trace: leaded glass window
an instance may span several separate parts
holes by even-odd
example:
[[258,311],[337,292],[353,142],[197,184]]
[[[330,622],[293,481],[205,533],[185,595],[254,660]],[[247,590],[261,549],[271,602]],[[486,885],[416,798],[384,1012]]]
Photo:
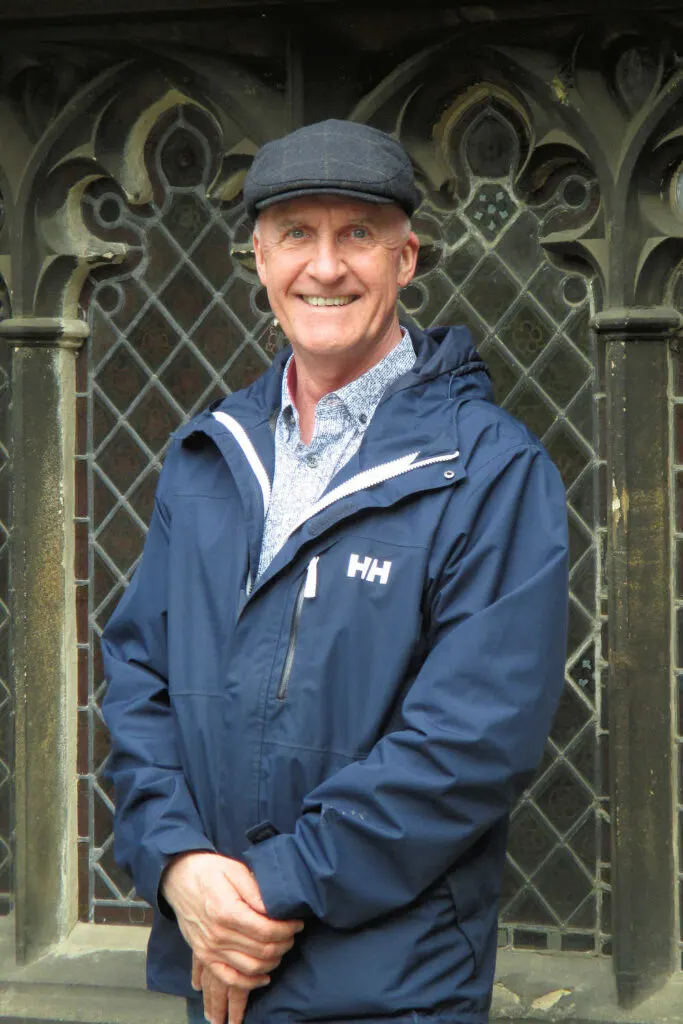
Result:
[[[568,174],[546,195],[524,200],[515,179],[519,143],[515,128],[498,108],[488,107],[473,119],[461,142],[467,194],[460,202],[423,184],[426,199],[414,224],[423,242],[418,278],[401,294],[402,310],[422,325],[466,322],[491,370],[498,400],[541,437],[563,474],[570,504],[571,608],[565,693],[540,773],[513,816],[502,905],[501,942],[533,947],[608,951],[609,856],[601,682],[604,666],[601,550],[605,539],[601,516],[600,384],[589,324],[591,280],[553,264],[539,241],[550,219],[569,215],[594,203],[594,183],[582,173]],[[81,880],[81,917],[96,921],[145,921],[148,915],[112,855],[112,791],[104,775],[108,747],[100,709],[104,681],[97,640],[138,559],[169,432],[217,396],[244,385],[265,369],[278,344],[264,294],[247,260],[231,258],[231,252],[248,247],[249,235],[240,201],[217,202],[206,195],[217,159],[210,138],[180,108],[155,131],[146,153],[155,190],[152,203],[131,207],[111,185],[95,185],[85,196],[87,224],[99,237],[128,243],[127,265],[93,275],[84,298],[93,334],[88,349],[79,359],[78,537],[79,753]]]

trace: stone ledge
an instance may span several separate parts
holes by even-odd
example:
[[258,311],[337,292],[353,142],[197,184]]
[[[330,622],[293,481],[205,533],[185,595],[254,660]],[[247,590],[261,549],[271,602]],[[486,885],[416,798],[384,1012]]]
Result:
[[0,1018],[15,1017],[23,1022],[36,1021],[69,1022],[75,1024],[155,1024],[185,1024],[186,1019],[184,1002],[173,997],[140,991],[133,991],[124,987],[97,988],[83,985],[33,984],[12,984],[0,987]]
[[40,985],[102,987],[122,987],[129,990],[145,992],[145,952],[150,929],[126,926],[77,924],[68,937],[46,955],[27,965],[17,965],[14,954],[13,921],[10,917],[0,920],[0,985],[6,984],[23,986]]
[[31,964],[16,965],[14,957],[13,921],[11,917],[0,920],[0,1019],[15,1018],[21,1021],[65,1022],[82,1024],[186,1024],[183,1000],[145,991],[145,952],[150,929],[131,926],[77,924],[68,937],[52,951]]
[[683,974],[675,974],[663,989],[633,1009],[623,1010],[618,1008],[611,960],[586,955],[502,950],[498,956],[491,1020],[529,1024],[533,1022],[570,1022],[574,1024],[683,1024]]
[[[53,952],[26,966],[15,966],[11,919],[0,920],[0,1018],[82,1024],[185,1024],[183,1000],[146,992],[144,967],[145,949],[149,933],[148,928],[79,924]],[[574,1024],[683,1024],[683,974],[676,974],[664,988],[633,1010],[618,1009],[611,961],[586,955],[503,950],[499,952],[491,1020],[513,1024],[539,1024],[543,1022]]]

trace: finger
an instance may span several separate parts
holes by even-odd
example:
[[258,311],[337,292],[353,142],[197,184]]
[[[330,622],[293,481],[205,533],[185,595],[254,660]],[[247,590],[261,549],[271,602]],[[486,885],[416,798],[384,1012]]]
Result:
[[256,951],[255,955],[244,953],[238,949],[222,946],[199,951],[197,959],[207,968],[212,967],[219,963],[238,972],[247,976],[257,976],[269,974],[279,966],[287,949],[282,952],[282,945],[261,944],[253,943],[252,948]]
[[193,952],[192,961],[192,973],[191,982],[193,989],[197,990],[197,991],[201,989],[203,966],[194,953]]
[[228,1013],[228,1024],[242,1024],[246,1010],[249,994],[243,990],[234,987],[229,990]]
[[280,921],[266,917],[253,911],[244,903],[238,903],[234,907],[234,912],[228,925],[250,938],[262,943],[287,941],[303,929],[303,921]]
[[270,983],[270,976],[263,974],[248,976],[243,974],[237,970],[221,962],[216,961],[211,963],[211,972],[224,984],[230,986],[236,986],[250,991],[254,989],[266,986]]
[[214,902],[209,911],[194,927],[182,932],[194,950],[201,946],[218,946],[229,939],[233,933],[241,934],[251,941],[261,943],[290,941],[304,927],[301,921],[280,921],[269,918],[253,910],[241,899],[236,897],[228,903],[220,906]]
[[[216,933],[212,938],[212,952],[217,959],[221,958],[220,954],[225,950],[234,950],[246,955],[262,959],[280,959],[294,946],[294,938],[292,937],[284,941],[274,942],[264,942],[250,938],[244,934],[233,929],[226,929]],[[203,959],[206,959],[207,952],[203,952]]]
[[228,1008],[229,990],[228,986],[222,984],[214,978],[204,994],[204,1014],[211,1024],[225,1024]]
[[280,957],[252,957],[233,950],[225,950],[220,960],[229,967],[233,968],[241,974],[251,977],[268,974],[279,966],[281,959]]
[[266,915],[266,909],[262,899],[258,884],[252,873],[245,867],[243,872],[230,871],[229,880],[242,899],[255,911],[263,915]]

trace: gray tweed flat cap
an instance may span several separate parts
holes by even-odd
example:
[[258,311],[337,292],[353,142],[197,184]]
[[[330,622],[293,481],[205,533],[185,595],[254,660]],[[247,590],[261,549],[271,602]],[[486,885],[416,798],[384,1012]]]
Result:
[[336,194],[375,203],[397,203],[410,217],[422,199],[416,185],[410,159],[401,145],[386,133],[364,124],[339,120],[327,120],[303,127],[279,139],[267,143],[259,149],[244,182],[243,195],[248,213],[254,220],[260,210],[279,202],[303,196],[319,194]]

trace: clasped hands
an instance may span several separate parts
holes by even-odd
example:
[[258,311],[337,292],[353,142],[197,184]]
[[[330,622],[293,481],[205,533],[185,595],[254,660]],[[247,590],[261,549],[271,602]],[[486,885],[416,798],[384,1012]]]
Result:
[[180,930],[193,951],[192,986],[203,993],[205,1017],[213,1024],[237,1024],[242,1024],[250,991],[269,984],[271,973],[294,943],[294,937],[303,927],[301,920],[280,921],[268,918],[255,878],[243,863],[214,853],[196,851],[177,856],[165,871],[162,882],[163,895],[175,912]]

